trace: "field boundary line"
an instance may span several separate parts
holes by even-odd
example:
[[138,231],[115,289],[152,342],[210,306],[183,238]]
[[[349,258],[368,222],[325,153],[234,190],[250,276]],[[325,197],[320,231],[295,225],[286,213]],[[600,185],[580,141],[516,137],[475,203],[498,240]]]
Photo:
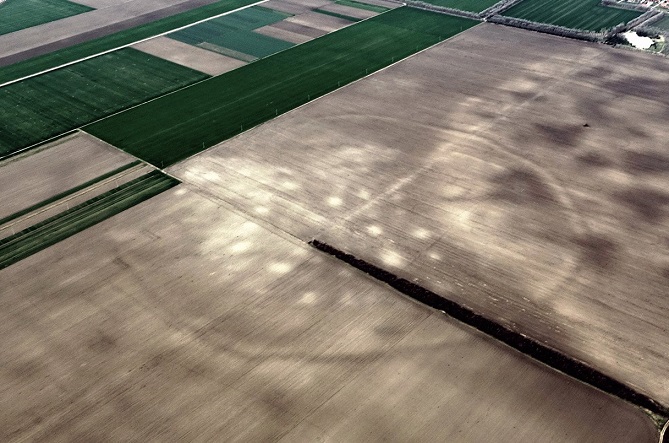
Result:
[[[344,85],[293,108],[271,119],[250,127],[244,131],[226,139],[192,155],[169,165],[168,169],[204,153],[214,148],[223,143],[241,136],[252,129],[269,123],[275,121],[283,116],[309,105],[314,102],[337,92],[344,88],[354,84],[404,61],[435,47],[456,37],[469,30],[484,24],[486,22],[480,21],[478,23],[432,45],[411,54],[375,71],[369,73]],[[389,12],[399,9],[395,8],[373,17],[368,18],[355,23],[351,26],[365,21]],[[404,7],[411,8],[404,3],[400,8]],[[204,81],[210,80],[206,78]],[[289,48],[283,51],[291,49]]]
[[183,26],[158,34],[107,50],[88,56],[54,67],[16,79],[0,84],[0,88],[34,77],[56,70],[84,61],[103,55],[122,49],[159,37],[193,26],[200,24],[204,22],[246,9],[266,2],[270,0],[260,0],[258,2],[240,7],[233,10],[229,11],[197,21],[187,25]]
[[386,284],[409,298],[439,311],[501,342],[527,356],[592,387],[664,417],[669,416],[669,408],[646,395],[583,362],[511,328],[505,326],[469,308],[373,264],[316,239],[313,239],[307,243],[314,248],[339,260],[369,275],[378,281]]

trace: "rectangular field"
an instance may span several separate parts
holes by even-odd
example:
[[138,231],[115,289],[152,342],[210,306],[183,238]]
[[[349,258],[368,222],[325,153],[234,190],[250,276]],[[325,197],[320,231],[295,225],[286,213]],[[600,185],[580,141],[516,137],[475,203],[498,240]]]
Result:
[[338,0],[334,2],[340,5],[347,6],[379,13],[385,12],[393,8],[366,3],[356,1],[352,0]]
[[656,22],[651,25],[652,27],[660,29],[665,31],[669,31],[669,15],[665,14],[663,18]]
[[667,118],[669,107],[669,59],[503,26],[484,23],[426,51],[236,137],[168,169],[169,173],[257,219],[306,241],[316,238],[428,289],[590,365],[669,406],[669,342],[666,331],[669,308],[669,154],[667,150]]
[[208,77],[202,73],[132,49],[123,49],[32,78],[0,88],[0,157],[131,106]]
[[494,5],[501,0],[421,0],[427,3],[439,6],[477,13],[482,11]]
[[92,8],[65,0],[6,0],[0,3],[0,35],[17,31],[26,28],[35,26],[90,11]]
[[625,23],[641,15],[641,12],[601,6],[600,0],[524,0],[506,11],[501,15],[542,23],[557,25],[575,29],[597,31],[610,28],[621,23]]
[[257,0],[221,0],[215,3],[198,8],[120,32],[78,44],[56,52],[44,55],[0,68],[0,84],[30,75],[106,51],[179,28],[186,25],[254,3]]
[[171,164],[311,100],[434,44],[476,24],[474,21],[408,8],[399,8],[373,18],[214,78],[86,127],[88,132],[158,166]]

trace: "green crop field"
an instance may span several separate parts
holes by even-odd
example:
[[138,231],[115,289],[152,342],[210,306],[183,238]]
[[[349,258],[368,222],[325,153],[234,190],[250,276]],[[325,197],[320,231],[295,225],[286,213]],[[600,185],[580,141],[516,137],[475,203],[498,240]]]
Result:
[[409,8],[401,7],[219,76],[95,123],[84,128],[88,132],[157,166],[166,166],[183,159],[255,125],[261,123],[348,83],[454,35],[478,23],[476,21]]
[[652,27],[667,31],[669,31],[669,15],[665,15],[663,18],[656,22],[651,25]]
[[641,15],[641,12],[607,7],[600,5],[600,0],[524,0],[503,13],[501,15],[523,19],[535,22],[551,24],[575,29],[597,31],[610,28],[618,24],[627,22]]
[[501,0],[420,0],[424,2],[438,6],[439,6],[477,13],[482,11],[492,6]]
[[0,35],[9,33],[68,17],[93,10],[92,8],[67,1],[68,0],[7,0],[0,4]]
[[40,56],[0,68],[0,84],[30,75],[106,51],[172,30],[256,2],[258,0],[220,0],[214,3],[198,8],[117,33],[72,46],[56,52]]
[[379,13],[386,12],[391,8],[386,8],[381,6],[373,5],[352,0],[336,0],[335,3],[346,6],[354,7],[360,9],[367,10]]
[[[233,51],[226,54],[234,56],[235,52],[250,55],[254,58],[262,58],[289,48],[295,44],[281,40],[252,32],[254,29],[280,21],[290,16],[286,14],[259,7],[253,7],[225,16],[221,17],[169,34],[169,37],[182,42],[206,48],[226,48]],[[226,52],[219,49],[218,52]]]
[[0,156],[5,155],[131,106],[208,77],[202,73],[132,49],[123,49],[0,88]]
[[178,184],[177,180],[165,175],[158,171],[153,171],[83,203],[0,241],[0,269],[2,269],[108,218],[158,194]]

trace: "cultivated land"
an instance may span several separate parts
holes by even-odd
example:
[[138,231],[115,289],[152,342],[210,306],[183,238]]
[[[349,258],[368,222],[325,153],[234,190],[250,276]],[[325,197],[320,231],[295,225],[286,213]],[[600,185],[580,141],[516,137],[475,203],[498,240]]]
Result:
[[494,5],[501,0],[421,0],[423,2],[439,6],[457,9],[466,11],[475,12],[480,12]]
[[669,215],[669,158],[666,153],[669,70],[667,59],[485,23],[414,57],[305,106],[169,169],[171,173],[252,216],[303,240],[319,239],[422,285],[590,365],[669,406],[669,345],[667,331],[669,268],[667,219]]
[[208,77],[202,73],[132,49],[123,49],[13,84],[0,88],[0,155],[6,155],[133,105]]
[[93,10],[91,8],[64,0],[5,0],[0,5],[0,35],[6,34],[30,27],[57,20]]
[[[209,0],[187,1],[165,9],[151,12],[151,4],[155,8],[157,3],[145,0],[132,0],[123,4],[124,10],[121,15],[118,11],[105,9],[104,15],[94,20],[88,13],[83,17],[80,25],[65,24],[46,30],[39,27],[32,30],[0,37],[0,82],[7,82],[49,69],[163,33],[253,3],[253,0],[222,0],[208,5]],[[139,16],[134,7],[135,2],[140,2],[139,6],[150,11]],[[116,25],[110,25],[110,21],[117,21]],[[206,5],[198,8],[203,1]]]
[[652,442],[658,437],[643,412],[536,363],[488,338],[398,295],[393,290],[277,231],[262,227],[181,185],[35,255],[0,271],[0,329],[4,338],[0,350],[6,368],[0,374],[4,395],[0,397],[0,435],[3,441],[105,441],[262,440],[309,441],[328,439],[343,441],[397,440],[481,442],[493,435],[498,441],[535,442],[539,441]]
[[80,133],[56,141],[22,155],[0,163],[0,219],[1,219],[95,178],[132,161],[132,157],[86,134]]
[[524,0],[503,12],[502,15],[542,23],[552,24],[569,28],[596,31],[607,29],[619,24],[627,22],[641,15],[641,12],[602,6],[600,0]]
[[667,31],[669,31],[669,15],[665,15],[662,19],[652,24],[653,27]]
[[157,37],[132,46],[133,48],[190,68],[211,75],[219,75],[237,68],[246,64],[245,62],[210,51],[174,40],[167,37]]
[[377,70],[474,25],[475,21],[407,8],[400,8],[248,65],[86,127],[86,131],[157,166],[169,165],[251,127]]

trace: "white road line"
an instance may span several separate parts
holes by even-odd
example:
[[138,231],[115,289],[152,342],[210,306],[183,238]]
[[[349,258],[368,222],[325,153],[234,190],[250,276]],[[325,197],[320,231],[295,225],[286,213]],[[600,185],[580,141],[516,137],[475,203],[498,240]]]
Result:
[[15,83],[37,76],[59,69],[112,52],[129,47],[133,45],[172,33],[217,18],[233,13],[267,2],[268,0],[260,0],[260,1],[229,11],[197,21],[193,23],[158,34],[117,47],[79,59],[54,67],[0,84],[0,88]]

